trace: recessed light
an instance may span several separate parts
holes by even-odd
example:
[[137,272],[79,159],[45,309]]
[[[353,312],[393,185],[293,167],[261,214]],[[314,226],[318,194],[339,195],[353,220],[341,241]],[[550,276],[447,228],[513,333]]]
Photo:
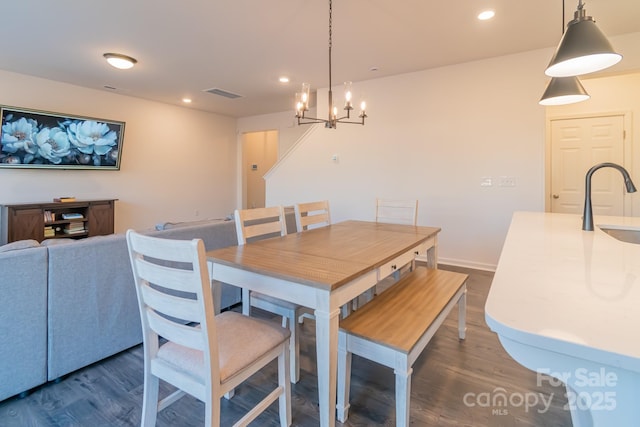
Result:
[[137,59],[125,55],[114,53],[106,53],[102,55],[107,61],[111,65],[116,68],[121,69],[128,69],[133,67],[137,63]]
[[488,20],[494,17],[495,16],[495,12],[492,10],[486,10],[484,11],[483,11],[476,17],[480,20]]
[[291,80],[286,76],[282,76],[280,77],[279,78],[279,82],[283,83],[287,83]]
[[188,98],[184,98],[183,97],[182,102],[187,103],[187,104],[192,102],[192,99]]

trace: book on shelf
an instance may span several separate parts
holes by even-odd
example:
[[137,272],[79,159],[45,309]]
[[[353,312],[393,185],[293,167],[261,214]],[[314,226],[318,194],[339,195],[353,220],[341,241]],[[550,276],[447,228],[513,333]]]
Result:
[[83,229],[76,229],[78,230],[72,229],[64,229],[63,232],[68,235],[80,234],[85,233],[85,230]]
[[44,237],[54,237],[55,235],[55,231],[53,227],[49,226],[45,226],[44,229]]
[[63,213],[62,216],[63,219],[82,219],[84,218],[82,214],[78,212],[72,212],[68,213]]
[[47,222],[53,222],[55,217],[54,213],[50,212],[52,211],[45,210],[44,213],[44,221]]
[[86,231],[83,222],[71,222],[73,223],[66,224],[63,230],[64,233],[68,234],[83,233]]
[[55,202],[72,202],[76,201],[76,198],[73,196],[64,196],[60,197],[57,197],[52,200]]

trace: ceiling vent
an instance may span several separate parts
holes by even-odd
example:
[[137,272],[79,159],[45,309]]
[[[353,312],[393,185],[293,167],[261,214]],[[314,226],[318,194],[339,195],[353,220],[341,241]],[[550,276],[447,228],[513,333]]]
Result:
[[210,89],[206,89],[205,92],[224,97],[231,99],[234,99],[243,97],[243,95],[241,95],[231,92],[218,88],[212,88]]

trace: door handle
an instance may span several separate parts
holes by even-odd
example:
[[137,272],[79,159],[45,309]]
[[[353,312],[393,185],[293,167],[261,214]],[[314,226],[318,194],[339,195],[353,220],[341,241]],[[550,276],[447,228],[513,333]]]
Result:
[[555,199],[558,199],[559,197],[559,195],[557,194],[553,194],[553,196],[551,196]]

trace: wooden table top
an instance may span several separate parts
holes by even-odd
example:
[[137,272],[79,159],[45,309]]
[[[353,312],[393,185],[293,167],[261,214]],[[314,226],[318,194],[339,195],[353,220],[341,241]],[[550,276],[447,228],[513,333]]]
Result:
[[289,235],[262,240],[241,246],[228,247],[207,252],[208,259],[221,264],[237,267],[245,270],[332,290],[382,265],[439,233],[441,228],[432,227],[400,225],[358,221],[345,221],[328,226]]

